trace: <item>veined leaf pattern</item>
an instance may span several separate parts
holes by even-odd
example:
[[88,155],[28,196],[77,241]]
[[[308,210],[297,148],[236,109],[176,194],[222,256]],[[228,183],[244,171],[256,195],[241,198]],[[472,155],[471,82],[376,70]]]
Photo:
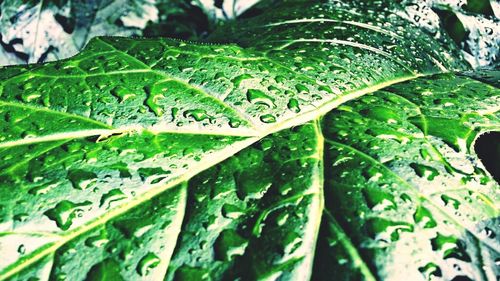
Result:
[[476,280],[493,280],[498,274],[499,245],[495,239],[498,228],[498,187],[471,149],[478,134],[499,130],[499,89],[465,76],[436,73],[467,68],[455,45],[438,42],[394,13],[389,7],[379,3],[341,4],[334,2],[312,4],[291,0],[275,11],[222,28],[211,40],[238,42],[234,44],[204,44],[168,39],[134,39],[106,37],[94,38],[82,52],[69,59],[41,65],[5,67],[0,70],[0,134],[0,250],[0,279],[27,280],[34,277],[44,280],[124,280],[269,279],[302,280],[310,277],[320,279],[399,279],[409,276],[419,279],[467,277]]

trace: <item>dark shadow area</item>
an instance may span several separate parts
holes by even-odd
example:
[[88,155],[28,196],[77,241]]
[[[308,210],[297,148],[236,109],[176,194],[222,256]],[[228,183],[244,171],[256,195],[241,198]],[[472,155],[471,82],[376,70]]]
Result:
[[197,40],[206,37],[215,27],[201,8],[192,4],[188,1],[173,1],[160,4],[157,6],[161,15],[160,20],[158,23],[149,22],[143,32],[143,36],[148,37],[171,37],[184,40]]
[[[433,9],[439,17],[442,25],[444,29],[448,34],[455,42],[459,46],[467,39],[469,35],[469,31],[466,30],[464,26],[460,20],[453,11],[436,9]],[[465,50],[469,52],[471,50]],[[467,47],[467,45],[463,47]]]
[[489,17],[493,17],[494,15],[493,9],[492,9],[490,1],[486,0],[468,0],[464,7],[465,10],[472,13],[482,14]]
[[498,183],[500,183],[500,132],[489,132],[484,134],[483,134],[477,139],[475,144],[474,149],[476,153],[479,157],[485,167]]

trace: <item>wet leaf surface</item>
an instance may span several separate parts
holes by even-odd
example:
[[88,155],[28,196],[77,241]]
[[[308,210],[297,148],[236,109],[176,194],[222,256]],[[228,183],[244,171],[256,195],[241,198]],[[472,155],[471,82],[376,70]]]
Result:
[[292,1],[280,9],[224,26],[211,40],[238,42],[234,44],[200,44],[170,39],[133,39],[103,36],[92,40],[83,51],[70,59],[44,64],[0,68],[0,279],[23,280],[199,280],[203,279],[280,280],[329,279],[336,275],[341,280],[399,280],[410,277],[416,280],[494,280],[499,274],[498,217],[499,186],[473,151],[476,138],[487,132],[500,131],[498,71],[437,74],[444,71],[469,69],[454,44],[437,41],[380,3],[356,4],[321,3],[307,6],[301,1]]

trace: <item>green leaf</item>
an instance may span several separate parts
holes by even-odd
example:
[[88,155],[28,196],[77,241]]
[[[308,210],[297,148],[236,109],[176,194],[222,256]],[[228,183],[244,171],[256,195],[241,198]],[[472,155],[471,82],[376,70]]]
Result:
[[325,116],[322,125],[325,141],[325,215],[323,219],[323,240],[318,248],[317,258],[318,270],[314,271],[318,279],[326,279],[333,274],[342,274],[348,280],[367,279],[399,280],[406,278],[413,280],[441,279],[450,280],[457,276],[467,276],[471,280],[494,280],[498,274],[498,258],[500,251],[498,232],[500,191],[498,183],[493,180],[473,151],[473,144],[477,136],[487,131],[500,131],[500,91],[496,88],[467,78],[450,75],[439,75],[392,86],[343,105]]
[[202,173],[191,180],[189,187],[188,208],[176,253],[169,267],[167,279],[184,280],[194,280],[202,278],[211,278],[215,280],[245,278],[252,280],[281,278],[295,280],[302,280],[309,277],[323,205],[322,199],[322,148],[321,135],[316,124],[311,123],[291,129],[287,129],[263,139],[258,143],[244,150],[221,164]]
[[239,24],[225,26],[211,40],[237,40],[239,44],[203,44],[167,39],[94,38],[82,52],[70,59],[41,65],[0,68],[0,192],[0,279],[27,280],[34,277],[45,280],[278,279],[302,280],[310,277],[320,279],[401,279],[402,274],[424,280],[429,273],[450,280],[455,275],[466,275],[475,280],[495,279],[495,264],[500,251],[495,236],[498,229],[498,186],[471,150],[477,136],[486,131],[500,131],[498,88],[464,76],[431,74],[466,67],[456,46],[436,41],[397,15],[397,6],[328,3],[309,5],[296,1]]

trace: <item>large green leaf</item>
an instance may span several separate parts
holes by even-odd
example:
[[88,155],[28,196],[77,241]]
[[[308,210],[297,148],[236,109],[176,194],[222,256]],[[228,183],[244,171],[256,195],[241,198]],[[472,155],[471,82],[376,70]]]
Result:
[[[471,149],[477,134],[500,129],[498,110],[500,92],[492,85],[453,75],[429,76],[440,71],[465,68],[458,49],[444,41],[438,42],[395,14],[397,6],[325,3],[312,5],[295,1],[243,23],[240,28],[230,25],[213,36],[213,40],[236,40],[240,45],[198,44],[167,39],[96,38],[82,52],[71,59],[40,65],[0,68],[0,179],[0,279],[86,280],[235,279],[305,279],[309,277],[349,279],[401,279],[401,263],[405,263],[405,275],[423,279],[430,274],[447,279],[462,274],[478,280],[494,279],[499,250],[498,242],[490,238],[498,229],[498,187]],[[370,95],[366,94],[405,80],[413,80]]]

